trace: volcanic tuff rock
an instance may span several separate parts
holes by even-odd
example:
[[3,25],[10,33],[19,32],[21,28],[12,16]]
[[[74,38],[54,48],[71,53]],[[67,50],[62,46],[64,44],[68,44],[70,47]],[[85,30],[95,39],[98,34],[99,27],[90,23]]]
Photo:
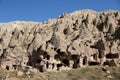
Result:
[[55,19],[50,19],[47,21],[42,23],[38,22],[24,22],[20,21],[5,23],[0,23],[0,64],[2,68],[4,68],[8,70],[20,70],[36,68],[38,70],[42,72],[46,71],[50,71],[63,70],[82,67],[86,65],[101,65],[106,66],[104,65],[113,66],[119,66],[120,62],[120,12],[118,11],[112,11],[97,12],[90,10],[83,10],[81,11],[77,11],[70,14],[65,13]]

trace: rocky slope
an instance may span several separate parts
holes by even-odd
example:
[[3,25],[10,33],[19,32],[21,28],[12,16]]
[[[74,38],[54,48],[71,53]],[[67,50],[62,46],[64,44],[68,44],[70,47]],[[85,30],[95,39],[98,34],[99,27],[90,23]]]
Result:
[[6,69],[9,70],[26,70],[24,69],[30,70],[34,68],[35,69],[39,70],[40,72],[49,71],[65,70],[67,69],[78,68],[86,66],[95,65],[101,65],[106,66],[104,65],[113,66],[119,66],[120,64],[120,12],[118,11],[111,11],[97,12],[90,10],[83,10],[81,11],[77,11],[70,14],[65,13],[55,19],[50,19],[47,21],[42,23],[38,22],[23,22],[19,21],[6,23],[0,23],[0,63],[1,67]]

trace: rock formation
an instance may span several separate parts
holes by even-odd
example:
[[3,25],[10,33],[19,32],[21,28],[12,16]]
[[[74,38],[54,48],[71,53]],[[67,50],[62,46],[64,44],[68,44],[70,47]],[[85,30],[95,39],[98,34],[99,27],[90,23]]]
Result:
[[120,12],[118,11],[112,11],[97,12],[90,10],[83,10],[81,11],[77,11],[70,14],[68,14],[64,13],[64,14],[55,19],[50,19],[46,22],[24,22],[20,21],[5,23],[0,23],[0,66],[8,70],[22,70],[28,68],[35,68],[41,72],[48,71],[67,70],[65,69],[79,68],[84,66],[99,65],[103,65],[103,66],[107,65],[112,67],[113,66],[119,66],[120,64]]

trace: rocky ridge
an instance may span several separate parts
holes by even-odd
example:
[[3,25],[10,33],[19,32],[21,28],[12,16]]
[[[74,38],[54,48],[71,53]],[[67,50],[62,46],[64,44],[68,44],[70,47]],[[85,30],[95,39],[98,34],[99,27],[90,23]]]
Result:
[[8,70],[15,70],[36,69],[41,72],[48,71],[54,71],[70,69],[74,68],[78,68],[86,66],[97,65],[101,65],[105,66],[107,65],[112,67],[113,66],[119,66],[120,64],[120,12],[118,11],[112,11],[112,10],[101,12],[97,12],[90,10],[84,10],[80,11],[77,11],[70,14],[63,13],[62,15],[55,19],[49,19],[48,21],[40,23],[41,22],[28,22],[20,21],[5,23],[0,23],[0,66]]

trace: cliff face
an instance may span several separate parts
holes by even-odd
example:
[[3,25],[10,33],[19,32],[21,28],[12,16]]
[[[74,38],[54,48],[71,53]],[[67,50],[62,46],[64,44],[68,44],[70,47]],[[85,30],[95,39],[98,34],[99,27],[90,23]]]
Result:
[[6,69],[9,70],[22,70],[28,68],[35,68],[42,72],[45,71],[52,71],[76,68],[82,67],[88,65],[88,66],[93,65],[101,65],[106,66],[104,65],[113,66],[119,66],[120,62],[120,12],[116,11],[95,12],[95,11],[88,10],[84,10],[82,11],[77,11],[70,14],[65,13],[60,16],[56,19],[49,20],[46,22],[41,23],[37,22],[21,22],[17,21],[17,22],[4,23],[0,23],[0,63],[1,67]]

